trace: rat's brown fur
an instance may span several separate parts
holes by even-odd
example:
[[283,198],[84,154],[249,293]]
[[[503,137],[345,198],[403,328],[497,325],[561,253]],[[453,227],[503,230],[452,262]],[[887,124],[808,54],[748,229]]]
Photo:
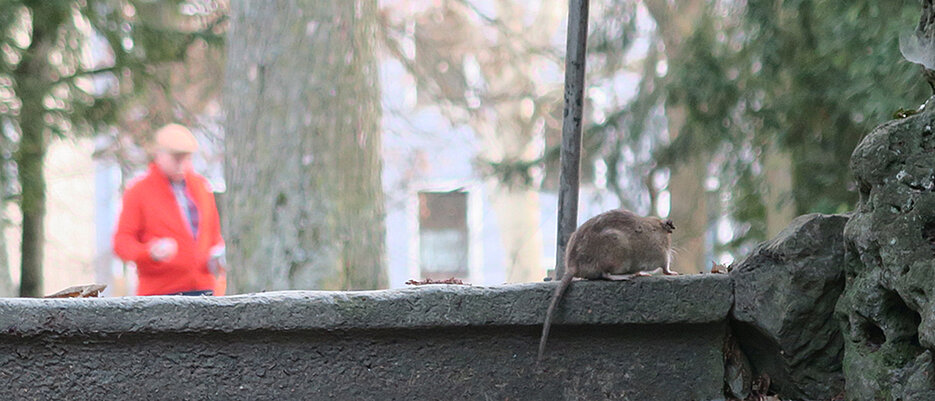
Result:
[[662,220],[656,217],[643,217],[622,209],[615,209],[598,215],[585,222],[569,238],[564,258],[565,272],[553,296],[546,315],[539,347],[538,360],[542,359],[554,311],[558,305],[562,296],[574,277],[589,279],[606,278],[616,280],[623,280],[639,274],[661,268],[665,274],[676,274],[669,269],[670,235],[675,228],[671,220]]

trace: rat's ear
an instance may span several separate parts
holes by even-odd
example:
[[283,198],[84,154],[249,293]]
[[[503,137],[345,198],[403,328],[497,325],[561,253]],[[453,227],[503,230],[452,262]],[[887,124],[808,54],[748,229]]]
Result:
[[666,231],[670,233],[674,231],[676,227],[672,221],[673,220],[668,219],[663,222],[663,227]]

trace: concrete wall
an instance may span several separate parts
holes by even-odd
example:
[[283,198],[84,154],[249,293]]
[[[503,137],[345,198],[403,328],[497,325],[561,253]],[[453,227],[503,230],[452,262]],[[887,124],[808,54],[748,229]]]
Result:
[[213,298],[151,297],[46,300],[0,298],[0,399],[521,399],[722,400],[723,349],[732,297],[730,278],[720,275],[683,277],[655,277],[623,282],[574,282],[558,314],[544,362],[537,367],[535,360],[541,322],[555,283],[537,283],[492,287],[434,286],[371,292],[283,292]]

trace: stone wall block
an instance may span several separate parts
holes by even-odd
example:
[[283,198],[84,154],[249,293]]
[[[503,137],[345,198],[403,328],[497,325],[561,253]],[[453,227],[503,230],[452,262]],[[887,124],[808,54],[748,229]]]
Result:
[[932,379],[933,367],[931,353],[935,346],[935,308],[930,296],[935,288],[935,165],[935,114],[924,113],[880,125],[864,138],[852,154],[851,167],[857,180],[860,200],[855,214],[845,228],[846,256],[846,289],[837,308],[836,316],[842,323],[845,345],[844,371],[849,399],[862,400],[882,399],[935,400],[935,383]]
[[748,257],[733,265],[730,274],[734,284],[735,302],[731,317],[733,326],[741,347],[752,364],[754,377],[765,373],[771,378],[774,390],[785,399],[829,399],[842,391],[844,385],[841,370],[843,342],[838,324],[832,317],[836,303],[843,289],[844,251],[843,231],[849,217],[842,215],[809,214],[796,218],[775,238],[759,245]]

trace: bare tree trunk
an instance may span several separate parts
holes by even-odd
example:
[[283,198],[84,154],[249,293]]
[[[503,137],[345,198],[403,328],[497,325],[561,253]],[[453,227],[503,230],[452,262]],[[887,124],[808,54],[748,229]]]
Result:
[[[481,153],[485,159],[497,162],[512,161],[528,161],[537,158],[539,150],[534,148],[533,141],[537,135],[531,108],[535,106],[533,94],[537,85],[533,78],[533,58],[531,52],[516,52],[503,50],[514,46],[511,42],[518,41],[534,49],[547,48],[549,35],[542,35],[540,29],[554,26],[561,20],[560,8],[555,0],[547,0],[539,3],[533,23],[528,27],[524,21],[532,4],[515,1],[497,1],[497,12],[502,28],[513,33],[500,32],[495,42],[487,45],[498,50],[483,49],[491,53],[480,64],[488,84],[488,96],[499,99],[492,107],[494,111],[494,121],[487,120],[488,116],[477,113],[472,115],[471,126],[481,138],[484,145]],[[496,213],[505,254],[506,277],[508,282],[521,282],[540,281],[547,275],[542,261],[543,245],[540,224],[540,207],[538,189],[530,186],[515,186],[508,182],[496,182],[491,189],[489,199]]]
[[46,126],[43,120],[45,112],[42,100],[48,89],[46,63],[50,41],[54,39],[54,29],[49,28],[59,26],[55,16],[45,15],[35,9],[32,17],[33,29],[30,46],[24,53],[23,59],[13,72],[15,91],[22,101],[19,123],[20,133],[19,148],[15,155],[21,192],[20,206],[22,214],[21,268],[20,297],[37,297],[42,295],[43,287],[43,271],[42,267],[44,242],[45,192],[46,187],[43,172],[44,160],[48,145]]
[[248,1],[232,1],[225,96],[227,108],[225,170],[229,191],[222,197],[232,290],[241,291],[292,289],[382,289],[388,285],[384,259],[384,209],[381,179],[380,102],[375,50],[376,0],[351,0],[328,2],[305,0]]
[[765,155],[764,168],[767,190],[763,200],[766,207],[766,238],[772,238],[788,225],[791,220],[796,217],[796,204],[792,196],[793,186],[793,166],[791,153],[777,147],[767,151]]
[[699,272],[707,263],[704,259],[706,251],[705,235],[708,221],[707,204],[707,195],[703,184],[707,167],[706,158],[700,157],[693,157],[678,165],[671,173],[669,182],[670,202],[670,212],[668,217],[675,222],[677,229],[673,232],[672,243],[676,253],[672,261],[674,269],[681,273],[689,274]]
[[[7,225],[5,212],[7,203],[1,199],[6,199],[8,195],[7,190],[8,186],[5,163],[0,160],[0,297],[11,297],[16,296],[17,290],[14,285],[10,273],[10,264],[5,233]],[[0,149],[10,149],[9,141],[4,135],[0,139]]]
[[[12,297],[16,295],[16,291],[9,273],[9,258],[6,249],[6,243],[5,239],[0,238],[0,297]],[[4,228],[6,224],[0,225],[0,229]]]
[[[671,173],[668,187],[671,204],[669,218],[675,222],[677,229],[673,234],[672,242],[677,254],[673,261],[673,268],[680,273],[697,273],[705,266],[705,233],[707,226],[707,205],[704,184],[707,172],[707,157],[699,155],[686,157]],[[679,62],[680,56],[684,50],[683,41],[689,38],[694,27],[704,17],[705,0],[684,0],[676,2],[669,2],[665,0],[648,0],[644,3],[657,24],[658,29],[665,45],[665,56],[670,66]],[[685,125],[688,111],[686,105],[667,100],[666,105],[669,137],[673,140],[679,136]]]
[[[540,225],[540,207],[538,191],[532,187],[509,182],[491,181],[489,185],[489,200],[496,214],[504,251],[506,276],[507,282],[521,282],[540,281],[547,275],[542,262],[543,246]],[[534,159],[537,155],[532,145],[532,128],[528,120],[524,121],[517,101],[504,101],[493,106],[498,120],[496,124],[489,124],[479,116],[475,116],[472,121],[472,127],[482,138],[484,145],[481,154],[485,159],[499,162],[506,161],[526,161]],[[504,89],[510,84],[491,80],[491,88]]]
[[[7,200],[9,196],[8,190],[9,186],[5,160],[0,160],[0,297],[13,297],[17,295],[17,288],[14,286],[10,272],[11,267],[7,250],[7,243],[5,233],[7,226],[6,212]],[[4,135],[0,135],[0,150],[6,152],[12,148],[11,141]]]
[[[24,101],[22,121],[23,132],[17,157],[18,173],[21,191],[22,229],[21,256],[21,272],[20,297],[37,297],[42,295],[43,287],[43,272],[42,263],[43,259],[45,203],[45,180],[43,174],[43,166],[47,144],[45,139],[41,122],[34,124],[30,121],[35,117],[27,117],[27,107]],[[40,111],[36,119],[41,118]],[[31,125],[36,128],[28,128]]]
[[500,227],[500,234],[504,246],[506,262],[506,282],[530,282],[541,281],[547,275],[542,266],[542,235],[539,226],[540,216],[538,191],[524,189],[515,190],[494,182],[490,187],[491,192],[490,199]]

